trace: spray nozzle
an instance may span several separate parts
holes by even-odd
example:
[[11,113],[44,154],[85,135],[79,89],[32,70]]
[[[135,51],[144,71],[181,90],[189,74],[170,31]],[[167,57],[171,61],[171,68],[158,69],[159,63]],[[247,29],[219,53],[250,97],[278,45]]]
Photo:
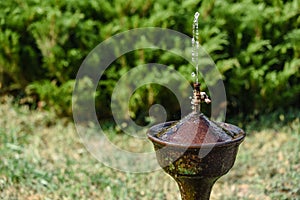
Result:
[[201,92],[200,87],[200,83],[194,83],[194,87],[193,94],[192,102],[191,102],[193,106],[193,111],[198,113],[199,111],[200,113],[200,104],[203,102],[208,103],[206,104],[211,103],[211,101],[207,94],[205,92]]

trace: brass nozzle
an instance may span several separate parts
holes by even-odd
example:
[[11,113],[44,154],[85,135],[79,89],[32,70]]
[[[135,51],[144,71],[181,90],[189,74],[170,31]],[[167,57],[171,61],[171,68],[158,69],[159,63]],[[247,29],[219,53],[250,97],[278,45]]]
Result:
[[205,92],[201,92],[200,87],[200,83],[194,83],[193,86],[194,86],[192,102],[190,103],[192,103],[194,112],[200,112],[200,103],[202,102],[206,102],[207,104],[211,102],[210,98],[208,96]]

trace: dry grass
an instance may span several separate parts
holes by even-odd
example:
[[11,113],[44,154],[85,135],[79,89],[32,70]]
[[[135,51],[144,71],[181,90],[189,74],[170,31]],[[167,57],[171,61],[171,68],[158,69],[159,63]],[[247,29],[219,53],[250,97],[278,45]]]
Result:
[[[11,103],[9,97],[1,100],[0,109],[2,116],[0,120],[0,192],[0,199],[27,199],[31,200],[48,199],[92,199],[109,200],[120,199],[169,200],[180,199],[178,188],[174,181],[161,170],[149,173],[139,174],[127,173],[114,170],[103,165],[90,155],[82,144],[75,130],[73,123],[55,117],[51,112],[31,111],[26,106],[18,107]],[[256,127],[258,131],[251,129],[246,139],[242,144],[234,167],[228,174],[218,180],[213,189],[211,199],[300,199],[300,151],[299,115],[286,122],[283,126],[266,128]],[[135,149],[135,142],[123,135],[114,134],[111,138],[118,146],[129,144],[128,150]]]

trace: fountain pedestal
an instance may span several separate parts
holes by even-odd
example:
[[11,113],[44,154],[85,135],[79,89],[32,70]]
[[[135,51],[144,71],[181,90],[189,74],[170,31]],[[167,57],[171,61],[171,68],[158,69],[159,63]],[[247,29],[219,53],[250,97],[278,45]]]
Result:
[[156,151],[156,155],[159,165],[163,168],[165,172],[172,176],[177,183],[181,193],[182,200],[205,200],[209,199],[212,187],[217,180],[219,178],[228,172],[234,164],[240,143],[244,140],[245,134],[242,130],[235,126],[230,124],[224,124],[226,123],[218,124],[222,127],[226,127],[226,130],[232,131],[238,133],[236,138],[229,140],[213,143],[194,144],[188,145],[166,141],[163,140],[157,136],[163,130],[175,123],[173,122],[167,122],[152,127],[148,132],[148,137],[152,142]]
[[194,177],[193,177],[184,177],[176,178],[175,179],[179,187],[182,199],[183,200],[209,200],[211,190],[217,178]]

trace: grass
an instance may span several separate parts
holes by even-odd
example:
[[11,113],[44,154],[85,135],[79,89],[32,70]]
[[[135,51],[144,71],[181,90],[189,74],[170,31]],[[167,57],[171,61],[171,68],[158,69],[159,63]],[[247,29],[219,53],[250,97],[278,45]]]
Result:
[[[143,200],[169,200],[180,199],[178,187],[174,181],[161,170],[149,173],[137,174],[127,173],[114,170],[103,165],[90,155],[82,144],[75,130],[73,123],[63,119],[57,119],[53,112],[33,111],[24,106],[17,106],[12,103],[10,98],[1,98],[0,111],[3,115],[0,119],[0,199],[27,199],[31,200],[48,199],[90,199],[111,200],[120,199],[129,200],[134,199]],[[211,200],[222,199],[300,199],[300,122],[299,109],[286,113],[279,112],[262,117],[257,121],[251,122],[245,126],[248,134],[246,140],[241,144],[235,165],[229,173],[218,180],[213,189]],[[131,138],[118,134],[112,134],[111,139],[122,146],[125,142],[132,145]]]

